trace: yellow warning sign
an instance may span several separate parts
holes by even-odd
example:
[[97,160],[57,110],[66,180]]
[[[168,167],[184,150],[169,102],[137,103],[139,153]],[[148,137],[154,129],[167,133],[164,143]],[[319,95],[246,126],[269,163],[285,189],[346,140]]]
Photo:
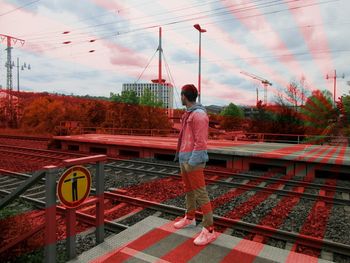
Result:
[[90,192],[91,184],[91,175],[89,170],[82,166],[74,166],[65,171],[59,180],[57,187],[57,191],[58,197],[60,201],[63,205],[67,207],[72,208],[79,206],[86,199]]

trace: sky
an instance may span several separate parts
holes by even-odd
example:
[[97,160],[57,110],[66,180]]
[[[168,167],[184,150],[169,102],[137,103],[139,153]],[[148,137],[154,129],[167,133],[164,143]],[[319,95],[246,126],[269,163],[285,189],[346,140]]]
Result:
[[[333,93],[335,74],[337,78],[337,96],[349,93],[350,68],[349,63],[350,59],[349,0],[145,0],[0,0],[0,33],[24,40],[24,45],[13,41],[12,58],[16,65],[19,57],[20,67],[24,62],[32,66],[19,71],[20,90],[27,91],[99,96],[109,96],[111,92],[120,94],[123,83],[146,82],[158,78],[158,61],[159,27],[162,27],[162,46],[163,50],[162,77],[175,86],[175,108],[180,107],[179,95],[182,85],[189,83],[198,84],[199,32],[192,25],[198,24],[207,31],[201,35],[201,100],[204,105],[226,105],[232,102],[239,105],[255,105],[258,91],[258,98],[264,100],[264,89],[260,81],[240,72],[246,72],[273,83],[267,89],[268,103],[273,103],[276,97],[291,81],[304,79],[303,83],[308,90],[327,89]],[[2,38],[0,44],[0,85],[6,88],[6,39]],[[13,69],[13,87],[17,90],[17,68]]]

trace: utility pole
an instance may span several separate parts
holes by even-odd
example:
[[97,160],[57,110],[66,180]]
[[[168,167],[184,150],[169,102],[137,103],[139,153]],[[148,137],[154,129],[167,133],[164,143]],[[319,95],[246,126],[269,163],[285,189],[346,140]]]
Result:
[[19,59],[17,56],[17,90],[19,93]]
[[17,67],[16,65],[17,69],[17,89],[18,93],[20,91],[20,87],[19,82],[20,84],[20,79],[19,74],[20,68],[20,66],[22,71],[26,69],[31,70],[31,67],[29,63],[27,67],[27,64],[25,62],[21,65],[20,65],[18,56],[17,58]]
[[201,103],[201,49],[201,34],[207,32],[206,29],[202,28],[199,24],[195,24],[194,27],[196,29],[199,31],[199,63],[198,81],[198,102]]
[[342,78],[344,79],[345,77],[344,72],[341,76],[337,75],[336,70],[334,70],[334,74],[333,76],[329,76],[327,73],[326,78],[326,79],[330,79],[333,78],[333,88],[334,102],[334,106],[336,102],[336,86],[337,78]]
[[7,91],[7,113],[6,113],[9,117],[11,127],[14,123],[14,114],[13,107],[12,92],[13,87],[12,70],[13,66],[14,68],[14,64],[12,61],[12,52],[11,52],[13,48],[12,45],[16,45],[18,41],[22,46],[23,46],[25,42],[24,40],[14,37],[2,34],[0,34],[0,41],[3,42],[6,38],[7,48],[5,49],[7,52],[7,60],[6,64],[7,70],[7,85],[6,83]]
[[5,40],[6,39],[7,44],[7,48],[5,49],[7,52],[7,61],[6,65],[7,69],[7,89],[8,89],[12,90],[13,86],[12,75],[12,69],[14,65],[13,66],[12,59],[12,48],[13,50],[12,44],[15,45],[18,41],[23,46],[25,42],[26,41],[15,37],[14,37],[6,35],[0,34],[0,38],[1,42]]
[[304,75],[303,74],[300,81],[301,87],[301,106],[304,106],[305,96],[305,81],[306,79]]

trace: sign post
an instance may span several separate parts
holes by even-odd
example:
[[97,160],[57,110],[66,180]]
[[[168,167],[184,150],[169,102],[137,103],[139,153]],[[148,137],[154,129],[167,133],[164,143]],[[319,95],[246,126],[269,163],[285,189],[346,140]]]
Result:
[[76,232],[75,228],[76,222],[76,212],[74,208],[67,208],[66,213],[66,244],[67,252],[69,259],[75,258],[76,256]]
[[96,183],[96,196],[98,200],[96,207],[96,240],[98,244],[102,243],[104,240],[104,163],[100,161],[96,163],[96,176],[97,174]]
[[46,166],[47,171],[45,173],[45,190],[46,188],[45,197],[46,202],[45,207],[45,246],[44,255],[45,259],[44,262],[49,263],[56,262],[56,195],[55,191],[56,183],[56,177],[57,167],[53,166]]
[[75,228],[76,222],[76,213],[75,208],[81,205],[89,195],[91,187],[91,175],[88,169],[82,166],[73,166],[65,171],[58,181],[57,188],[57,194],[60,201],[66,208],[66,226],[67,250],[69,259],[76,258],[76,242],[75,244],[76,232]]

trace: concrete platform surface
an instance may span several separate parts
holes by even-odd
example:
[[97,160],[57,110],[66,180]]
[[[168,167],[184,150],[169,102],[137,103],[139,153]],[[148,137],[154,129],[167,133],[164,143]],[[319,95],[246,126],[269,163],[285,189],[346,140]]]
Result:
[[205,246],[195,246],[192,241],[200,231],[200,227],[179,230],[173,229],[173,222],[153,216],[151,216],[117,235],[112,236],[106,239],[105,242],[82,254],[77,258],[68,262],[74,263],[91,262],[97,263],[98,262],[125,262],[132,263],[156,262],[160,263],[171,262],[177,263],[182,262],[202,263],[203,262],[209,263],[220,262],[225,258],[225,262],[253,262],[257,263],[278,262],[314,262],[327,263],[328,261],[297,253],[284,250],[248,240],[244,240],[231,236],[223,234],[218,235],[218,237],[212,244]]
[[[269,143],[241,141],[217,140],[208,140],[208,154],[215,154],[231,156],[253,157],[270,159],[289,160],[303,162],[309,162],[310,156],[315,156],[318,158],[313,158],[313,163],[336,164],[346,166],[350,166],[350,147],[340,146],[317,145],[301,144]],[[158,149],[167,150],[171,152],[175,152],[177,145],[177,138],[167,137],[143,136],[117,135],[95,134],[83,134],[85,135],[62,136],[56,136],[52,139],[67,144],[71,144],[109,146],[120,146],[147,149]]]

